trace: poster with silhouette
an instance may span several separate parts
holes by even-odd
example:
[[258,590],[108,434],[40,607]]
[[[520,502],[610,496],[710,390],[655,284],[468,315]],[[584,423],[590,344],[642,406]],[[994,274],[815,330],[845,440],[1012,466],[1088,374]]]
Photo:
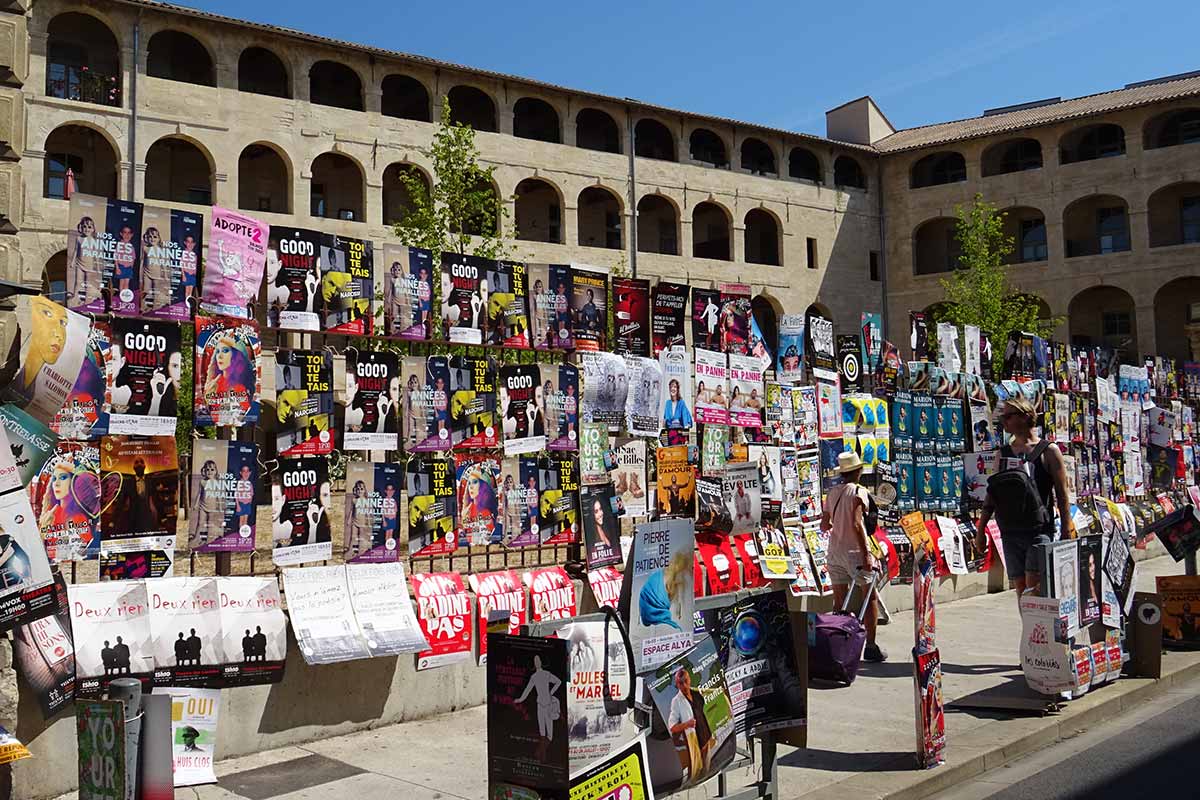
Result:
[[533,348],[541,350],[558,349],[569,350],[574,348],[572,329],[571,299],[573,295],[573,274],[570,266],[559,264],[528,264],[530,331]]
[[252,552],[255,545],[257,488],[259,476],[257,443],[196,438],[193,444],[191,487],[192,506],[188,521],[188,548],[195,552]]
[[287,566],[306,562],[329,560],[332,556],[332,517],[337,511],[332,504],[332,491],[328,468],[328,459],[322,457],[280,458],[272,483],[272,560],[278,566]]
[[408,459],[405,469],[408,521],[408,551],[411,556],[420,557],[446,555],[454,552],[459,544],[455,526],[456,506],[456,482],[453,462],[447,458],[423,456]]
[[274,575],[217,578],[219,598],[219,617],[226,662],[222,671],[222,680],[227,686],[276,683],[283,678],[287,645],[287,619],[284,614],[278,581]]
[[199,262],[203,251],[204,215],[191,211],[149,206],[144,206],[141,236],[141,285],[140,316],[182,322],[190,319],[197,286]]
[[403,404],[401,425],[404,449],[408,454],[451,450],[449,402],[450,398],[450,376],[449,361],[446,356],[433,356],[426,358],[409,356],[401,358],[402,395]]
[[275,436],[277,453],[282,457],[298,456],[329,455],[335,447],[333,385],[333,355],[327,350],[278,350],[275,357],[276,409],[277,424]]
[[688,311],[689,285],[663,281],[659,281],[652,290],[650,325],[652,333],[652,356],[657,358],[662,351],[685,346],[685,322]]
[[268,224],[234,211],[213,204],[201,296],[200,308],[207,313],[224,315],[242,319],[253,319],[251,305],[258,297],[264,274],[268,239]]
[[499,368],[499,413],[502,430],[505,456],[539,451],[546,448],[546,421],[545,394],[539,366],[526,364],[506,364]]
[[323,234],[313,230],[271,225],[265,261],[266,281],[265,294],[267,327],[288,330],[317,331],[321,329],[322,308],[320,251]]
[[474,256],[450,253],[441,253],[441,305],[442,335],[438,337],[448,341],[463,344],[482,344],[489,297],[489,287],[487,283],[486,274],[492,263],[490,259]]
[[139,679],[146,685],[150,683],[154,661],[150,623],[150,608],[145,581],[118,581],[87,584],[72,584],[68,589],[75,649],[78,696],[93,697],[103,693],[112,679],[122,677]]
[[322,235],[320,246],[322,331],[351,335],[371,335],[374,331],[374,284],[373,241],[326,233]]
[[58,601],[58,608],[55,613],[16,627],[13,631],[13,660],[19,673],[35,695],[45,720],[49,721],[73,702],[75,695],[76,669],[70,618],[70,610],[65,580],[60,577],[55,583],[54,591]]
[[632,644],[637,672],[642,673],[677,656],[692,647],[693,638],[694,568],[694,525],[689,520],[663,520],[635,525],[631,552],[628,556],[626,571],[627,592],[622,597],[622,609],[628,609],[629,633]]
[[472,651],[472,602],[459,573],[414,573],[412,577],[413,592],[416,602],[417,621],[429,647],[416,654],[416,669],[420,671],[468,660]]
[[347,450],[398,450],[402,399],[402,378],[397,354],[385,351],[360,351],[349,347],[345,356],[345,384],[346,388],[343,437],[343,447]]
[[70,198],[69,225],[67,236],[66,305],[71,309],[90,314],[112,312],[126,314],[138,314],[141,291],[139,266],[142,248],[143,205],[139,203],[74,192]]
[[175,436],[110,435],[103,438],[100,449],[101,483],[101,536],[104,541],[175,535],[179,500],[179,472]]
[[516,635],[522,625],[527,623],[526,593],[520,578],[514,570],[500,570],[495,572],[473,573],[468,576],[469,584],[476,595],[476,637],[478,641],[478,664],[482,667],[488,660],[488,629],[489,618],[499,613],[507,612],[509,634]]
[[283,574],[284,593],[287,599],[290,620],[300,652],[308,665],[333,663],[371,657],[371,652],[354,616],[345,565],[335,565],[284,569]]
[[352,461],[348,464],[345,481],[344,542],[343,556],[346,563],[382,563],[398,561],[400,552],[400,520],[403,477],[403,468],[401,464]]
[[460,355],[451,357],[449,364],[450,387],[449,410],[449,422],[451,443],[454,450],[478,450],[498,447],[499,437],[497,414],[497,374],[495,360],[490,357],[482,357]]
[[[112,403],[112,389],[116,370],[109,368],[112,357],[112,328],[108,322],[98,321],[92,323],[79,373],[63,405],[49,422],[49,429],[59,436],[72,439],[94,439],[107,433]],[[3,408],[29,416],[13,405],[7,405]]]
[[648,279],[628,278],[613,278],[614,307],[613,311],[615,340],[613,344],[613,351],[619,354],[646,357],[650,357],[650,283]]
[[609,276],[606,269],[580,265],[572,265],[573,276],[571,308],[574,346],[577,351],[607,351],[609,345],[607,341],[608,305],[608,288]]
[[403,564],[392,563],[352,564],[345,566],[351,603],[358,626],[372,657],[422,652],[430,646],[418,623],[408,591]]
[[579,449],[580,400],[578,367],[570,364],[544,364],[539,367],[544,394],[545,392],[547,449],[553,451],[575,451]]
[[389,243],[384,243],[382,251],[383,264],[375,270],[376,298],[382,298],[382,312],[377,308],[374,317],[377,331],[381,319],[383,336],[410,341],[425,341],[431,336],[434,268],[432,253],[426,249]]
[[222,664],[227,661],[224,651],[220,617],[220,599],[217,580],[213,578],[179,577],[148,581],[146,585],[150,607],[149,621],[153,640],[153,681],[155,686],[208,686],[220,677]]
[[543,800],[567,800],[570,757],[567,699],[570,675],[567,664],[568,643],[565,639],[490,634],[488,638],[487,697],[488,782],[490,796],[500,797],[506,786],[532,790]]
[[259,421],[261,382],[261,346],[257,324],[252,321],[243,321],[197,315],[194,384],[195,390],[194,423],[198,426],[223,426],[238,427]]
[[182,376],[182,360],[180,326],[174,323],[116,318],[111,322],[112,338],[107,365],[113,376],[110,396],[111,402],[109,432],[115,434],[174,435]]
[[91,321],[88,317],[71,311],[43,296],[21,295],[12,300],[16,310],[0,314],[4,324],[0,331],[0,350],[8,355],[0,371],[0,398],[23,409],[31,416],[48,425],[66,404],[72,389],[84,366],[90,337]]

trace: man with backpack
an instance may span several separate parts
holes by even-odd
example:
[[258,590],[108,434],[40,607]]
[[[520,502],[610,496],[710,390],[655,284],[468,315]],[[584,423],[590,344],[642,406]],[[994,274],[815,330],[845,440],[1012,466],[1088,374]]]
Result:
[[1000,531],[1008,577],[1012,580],[1018,600],[1027,589],[1037,589],[1041,582],[1043,546],[1055,540],[1056,527],[1063,539],[1074,538],[1063,457],[1056,445],[1038,437],[1034,431],[1036,412],[1030,401],[1023,397],[1015,397],[1005,402],[1000,417],[1003,429],[1012,436],[1011,443],[1001,449],[999,472],[989,478],[986,501],[978,523],[976,543],[981,550],[987,545],[986,526],[994,515]]

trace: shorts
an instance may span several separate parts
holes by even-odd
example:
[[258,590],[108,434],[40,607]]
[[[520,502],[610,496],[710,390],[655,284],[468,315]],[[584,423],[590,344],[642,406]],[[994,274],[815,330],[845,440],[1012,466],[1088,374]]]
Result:
[[1002,535],[1001,539],[1004,552],[1007,574],[1010,579],[1023,579],[1027,572],[1041,573],[1043,569],[1043,554],[1037,545],[1049,545],[1052,541],[1052,537],[1044,533],[1033,536],[1022,535],[1006,536]]
[[827,552],[826,564],[831,583],[833,584],[850,586],[854,581],[854,574],[861,568],[862,562],[860,551],[854,550],[842,553],[831,550]]

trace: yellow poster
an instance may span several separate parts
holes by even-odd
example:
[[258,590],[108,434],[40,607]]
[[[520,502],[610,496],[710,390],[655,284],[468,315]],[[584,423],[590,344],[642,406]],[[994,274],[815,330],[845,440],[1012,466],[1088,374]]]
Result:
[[639,738],[626,747],[613,753],[605,759],[588,768],[571,780],[569,800],[653,800],[654,796],[650,781],[643,738]]

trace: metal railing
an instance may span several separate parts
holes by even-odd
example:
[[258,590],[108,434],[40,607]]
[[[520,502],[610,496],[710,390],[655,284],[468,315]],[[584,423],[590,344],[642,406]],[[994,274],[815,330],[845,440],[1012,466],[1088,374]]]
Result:
[[121,79],[119,75],[109,75],[84,67],[50,62],[48,66],[47,75],[46,94],[51,97],[115,107],[121,107]]

